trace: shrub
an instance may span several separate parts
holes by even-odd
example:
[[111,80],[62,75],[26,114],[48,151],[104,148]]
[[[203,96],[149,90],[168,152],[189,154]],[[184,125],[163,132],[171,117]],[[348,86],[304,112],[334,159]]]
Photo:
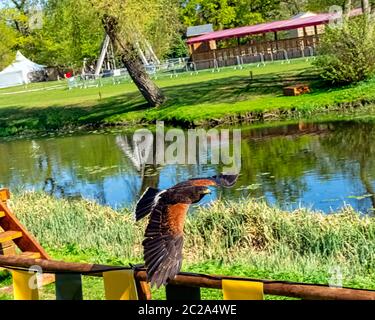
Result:
[[335,84],[347,84],[354,83],[368,79],[375,74],[375,22],[371,19],[366,19],[363,17],[358,17],[345,23],[342,28],[336,27],[327,27],[318,49],[318,57],[314,64],[319,68],[323,78]]

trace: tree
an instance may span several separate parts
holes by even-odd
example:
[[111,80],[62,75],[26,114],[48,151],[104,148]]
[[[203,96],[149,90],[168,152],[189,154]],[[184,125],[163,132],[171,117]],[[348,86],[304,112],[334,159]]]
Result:
[[157,107],[163,104],[166,99],[163,93],[150,78],[145,69],[138,55],[135,43],[129,42],[123,39],[119,35],[119,25],[117,19],[112,16],[105,15],[103,18],[104,29],[109,36],[111,40],[117,47],[120,51],[122,56],[122,61],[127,69],[132,79],[148,103],[153,107]]
[[264,20],[274,16],[279,7],[278,1],[242,0],[235,1],[231,0],[183,0],[180,2],[181,14],[183,22],[186,26],[190,26],[210,23],[213,24],[215,29],[219,30],[263,22]]
[[81,68],[84,59],[88,59],[89,61],[96,60],[100,51],[100,47],[104,37],[104,32],[101,21],[93,11],[91,5],[87,1],[77,0],[49,0],[45,7],[43,29],[35,31],[34,38],[37,38],[34,46],[28,48],[32,56],[38,56],[40,63],[56,66],[67,67],[76,69]]
[[177,15],[177,3],[173,0],[120,0],[116,1],[106,0],[88,0],[92,3],[93,8],[100,17],[105,31],[109,36],[121,55],[121,58],[132,79],[150,106],[157,107],[164,103],[166,99],[161,89],[151,80],[140,59],[137,50],[137,44],[151,38],[155,39],[159,39],[164,42],[164,50],[169,49],[169,45],[174,36],[178,26]]
[[16,33],[12,29],[7,26],[5,22],[0,20],[0,39],[1,37],[0,46],[0,70],[1,70],[5,67],[14,59],[14,55],[12,51],[13,47],[15,46],[17,41],[17,37]]
[[29,0],[9,0],[8,3],[14,10],[13,21],[15,27],[18,32],[24,35],[28,33],[29,29],[27,25],[27,18],[29,11],[30,6],[34,3],[33,2]]
[[5,10],[5,14],[8,22],[11,22],[15,29],[20,35],[24,36],[28,36],[32,31],[29,25],[30,20],[30,16],[34,13],[34,9],[37,8],[41,9],[48,0],[4,0],[0,2],[2,2],[2,6]]
[[[340,6],[344,11],[346,10],[350,7],[351,9],[360,7],[365,8],[370,7],[375,5],[375,1],[373,0],[308,0],[307,9],[310,10],[320,12],[327,12],[330,6]],[[366,5],[368,4],[369,6]]]
[[[56,67],[77,69],[81,68],[84,57],[90,60],[96,60],[104,35],[104,31],[100,20],[93,11],[89,2],[85,0],[8,0],[4,11],[4,15],[10,26],[13,26],[14,30],[17,34],[17,42],[13,49],[20,50],[32,59],[42,64]],[[39,15],[42,19],[40,26],[36,28],[31,28],[28,23],[32,21],[34,8],[39,8],[43,13]]]
[[[151,106],[160,106],[165,100],[163,93],[151,80],[139,58],[137,46],[143,43],[150,43],[157,55],[162,57],[167,53],[179,27],[178,18],[178,0],[71,0],[7,0],[5,4],[9,19],[18,35],[18,41],[14,49],[20,49],[37,61],[48,65],[77,68],[81,66],[84,58],[97,59],[105,32],[109,35],[119,51],[123,62],[135,84]],[[31,30],[28,26],[29,13],[32,6],[37,4],[44,9],[43,28],[39,30]]]
[[320,69],[320,73],[323,78],[331,82],[338,84],[346,84],[353,83],[365,80],[371,77],[375,74],[375,58],[374,54],[375,48],[375,22],[361,16],[349,20],[345,22],[343,27],[327,27],[324,35],[319,45],[318,51],[319,55],[315,62],[316,66]]
[[285,18],[288,18],[295,15],[308,10],[307,5],[308,7],[308,0],[289,0],[285,1],[281,1],[280,7],[281,9],[281,16]]
[[366,194],[370,196],[373,208],[375,208],[375,191],[372,182],[374,179],[374,171],[375,165],[374,161],[375,157],[375,146],[372,142],[375,132],[374,127],[371,122],[367,122],[364,120],[355,125],[351,123],[344,123],[345,128],[340,128],[341,124],[337,124],[337,130],[335,130],[334,134],[328,135],[322,140],[322,155],[327,154],[327,157],[331,158],[340,159],[350,159],[352,163],[358,164],[350,166],[358,171],[358,176],[362,183]]
[[168,58],[178,58],[187,57],[189,54],[188,48],[186,43],[184,39],[182,38],[181,34],[177,34],[169,51],[166,56]]

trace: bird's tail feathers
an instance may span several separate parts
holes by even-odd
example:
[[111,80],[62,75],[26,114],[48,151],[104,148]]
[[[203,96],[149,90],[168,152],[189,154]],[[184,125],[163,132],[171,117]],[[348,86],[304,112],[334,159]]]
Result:
[[141,197],[136,206],[135,215],[136,221],[139,221],[150,213],[155,202],[155,199],[159,192],[160,194],[160,190],[153,188],[149,187],[144,193]]

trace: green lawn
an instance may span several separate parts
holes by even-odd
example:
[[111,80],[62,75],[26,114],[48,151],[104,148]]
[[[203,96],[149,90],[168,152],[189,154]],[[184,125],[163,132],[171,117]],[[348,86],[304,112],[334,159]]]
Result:
[[[241,70],[226,68],[219,72],[203,71],[197,75],[181,74],[176,78],[165,78],[156,80],[157,84],[163,88],[168,98],[167,104],[157,109],[149,109],[134,84],[129,82],[118,85],[109,85],[99,88],[78,89],[68,90],[64,82],[42,83],[29,85],[26,90],[33,90],[43,88],[50,88],[57,85],[63,85],[63,88],[53,88],[49,90],[27,92],[21,87],[0,90],[0,135],[4,136],[37,131],[42,132],[63,129],[75,129],[81,126],[97,126],[105,124],[130,124],[151,123],[157,120],[164,120],[170,124],[197,125],[213,122],[214,124],[240,121],[247,121],[304,117],[314,114],[350,107],[375,102],[375,82],[371,81],[350,87],[335,89],[322,84],[310,63],[299,59],[288,64],[274,63],[263,67],[249,66]],[[298,82],[309,82],[313,93],[298,97],[283,97],[282,87]],[[254,74],[254,80],[250,80],[250,69]]]

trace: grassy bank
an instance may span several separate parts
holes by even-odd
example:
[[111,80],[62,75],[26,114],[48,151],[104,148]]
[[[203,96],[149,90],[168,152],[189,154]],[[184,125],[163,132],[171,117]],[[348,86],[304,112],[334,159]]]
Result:
[[[368,217],[361,217],[349,207],[335,214],[327,215],[302,209],[289,213],[267,206],[264,202],[244,201],[237,203],[216,202],[206,208],[199,208],[187,218],[183,270],[216,274],[241,275],[250,277],[326,284],[329,280],[331,267],[339,267],[343,274],[343,286],[375,289],[375,219]],[[70,261],[92,262],[124,265],[142,262],[142,252],[141,243],[145,222],[135,224],[131,214],[127,209],[120,212],[84,200],[76,201],[57,200],[40,193],[26,193],[16,197],[12,206],[18,217],[49,251],[54,258]],[[103,298],[101,279],[85,279],[85,298]],[[221,294],[217,291],[204,290],[204,298],[220,298]],[[53,287],[47,287],[44,292],[46,297],[53,297]],[[163,291],[157,291],[154,298],[163,298]],[[9,279],[5,278],[3,284],[9,283]]]
[[[67,90],[66,85],[61,88],[53,88],[57,83],[45,83],[33,84],[26,88],[12,88],[0,90],[0,136],[7,136],[58,130],[74,130],[81,128],[112,125],[143,124],[151,123],[161,119],[172,125],[192,126],[197,125],[276,120],[306,117],[314,115],[343,110],[351,112],[360,106],[375,103],[375,80],[350,87],[332,89],[319,81],[316,73],[309,62],[302,60],[296,60],[288,64],[273,63],[259,68],[253,66],[240,70],[229,68],[214,73],[207,71],[195,75],[185,74],[173,79],[165,78],[156,80],[157,84],[163,88],[168,98],[167,104],[157,109],[149,109],[133,83],[126,83],[95,88]],[[299,82],[309,82],[313,93],[299,97],[283,97],[281,88]],[[249,70],[254,72],[254,80],[250,79]],[[367,108],[366,113],[374,113],[374,108]],[[45,88],[52,90],[33,91]]]

